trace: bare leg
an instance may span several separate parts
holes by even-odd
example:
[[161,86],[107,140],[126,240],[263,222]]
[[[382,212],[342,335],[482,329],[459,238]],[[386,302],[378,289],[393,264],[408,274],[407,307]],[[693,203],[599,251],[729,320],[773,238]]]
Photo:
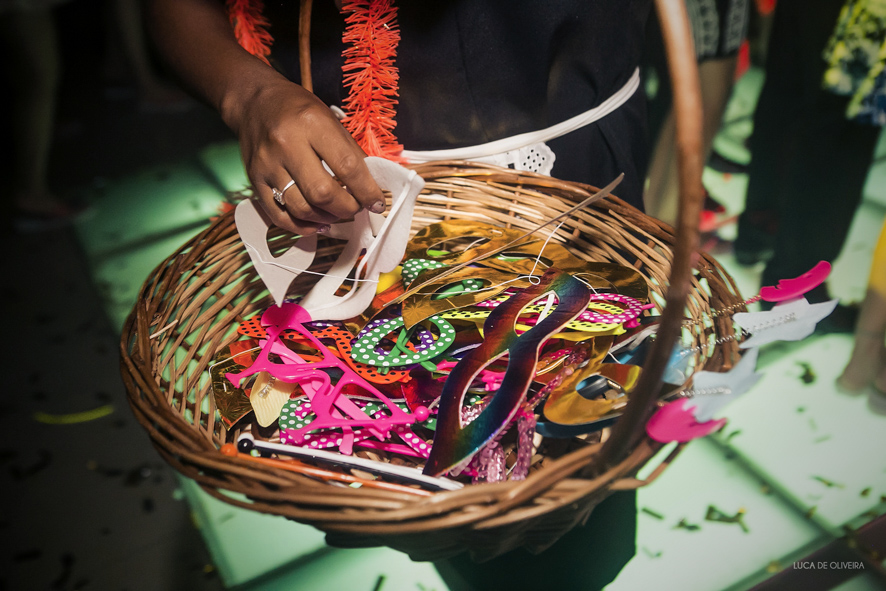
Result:
[[884,223],[875,249],[867,293],[860,310],[855,333],[855,345],[849,362],[838,380],[838,385],[847,392],[859,393],[873,383],[877,389],[886,393],[886,326],[886,223]]
[[13,108],[14,127],[13,131],[14,163],[12,183],[15,207],[26,213],[57,215],[65,215],[71,212],[50,193],[47,181],[47,172],[53,129],[60,69],[55,25],[50,10],[11,11],[0,16],[0,33],[7,47],[5,67],[11,77],[15,94]]
[[677,205],[678,185],[675,146],[675,121],[672,109],[663,123],[656,142],[649,168],[649,183],[644,195],[644,204],[646,213],[673,226],[677,216]]
[[855,335],[853,351],[849,362],[838,380],[838,385],[845,391],[851,393],[861,393],[877,378],[878,385],[886,386],[886,372],[880,369],[886,370],[886,348],[884,348],[884,335],[886,335],[886,298],[869,288],[860,310]]
[[[663,126],[654,150],[649,177],[649,186],[644,198],[647,213],[672,225],[676,222],[678,195],[676,161],[673,136],[675,132],[673,114],[669,115]],[[702,93],[704,157],[708,158],[715,137],[719,130],[725,108],[732,90],[737,62],[736,56],[727,58],[708,60],[699,64],[699,73]]]
[[140,5],[138,0],[110,0],[118,30],[124,56],[135,79],[141,100],[146,104],[161,108],[166,107],[179,107],[186,102],[186,95],[163,82],[156,74],[150,60]]

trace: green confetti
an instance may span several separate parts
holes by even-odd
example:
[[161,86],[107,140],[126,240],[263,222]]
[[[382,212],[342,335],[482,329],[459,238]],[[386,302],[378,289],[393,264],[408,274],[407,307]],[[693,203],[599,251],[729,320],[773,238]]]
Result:
[[700,526],[694,524],[688,523],[686,519],[682,518],[673,529],[685,529],[692,532],[701,530]]
[[820,476],[812,476],[813,479],[825,485],[826,487],[831,488],[835,487],[838,488],[844,488],[844,485],[829,480]]
[[652,510],[647,507],[640,508],[642,512],[655,518],[661,520],[665,520],[664,516]]
[[738,524],[745,533],[749,533],[749,529],[744,522],[745,509],[739,509],[735,515],[728,515],[718,509],[712,505],[709,505],[704,520],[730,524]]
[[67,414],[51,414],[40,411],[33,413],[33,419],[38,422],[45,424],[57,425],[74,424],[92,421],[105,417],[113,413],[114,409],[112,405],[105,405],[91,410]]
[[795,362],[804,370],[800,376],[800,380],[806,385],[814,383],[816,380],[816,374],[813,372],[811,364],[804,362]]

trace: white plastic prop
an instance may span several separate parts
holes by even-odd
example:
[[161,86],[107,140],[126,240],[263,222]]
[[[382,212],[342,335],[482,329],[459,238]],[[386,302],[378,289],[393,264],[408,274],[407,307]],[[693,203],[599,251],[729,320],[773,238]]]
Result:
[[[400,262],[405,252],[416,198],[424,186],[424,180],[414,172],[388,160],[368,156],[365,161],[379,187],[392,193],[392,204],[386,218],[361,209],[352,222],[332,224],[328,236],[348,241],[333,266],[301,301],[300,305],[314,317],[332,320],[343,320],[359,315],[369,306],[375,294],[379,275],[393,270]],[[267,244],[267,233],[270,222],[251,201],[243,201],[237,208],[235,219],[241,238],[260,276],[277,304],[281,304],[293,279],[306,270],[313,260],[316,249],[316,235],[300,238],[291,249],[279,257],[272,257]],[[334,294],[350,277],[356,279],[357,285],[342,297]],[[356,261],[366,249],[362,260]]]
[[277,420],[283,407],[289,399],[296,385],[279,380],[266,373],[260,373],[253,384],[249,399],[255,414],[257,423],[263,427],[269,426]]
[[238,438],[238,448],[241,453],[248,453],[253,449],[304,459],[318,461],[350,469],[355,468],[421,485],[436,490],[457,490],[463,488],[463,484],[457,481],[446,478],[428,476],[422,473],[419,469],[366,459],[354,456],[347,456],[337,453],[317,449],[288,445],[257,440],[249,433],[242,433]]
[[839,300],[832,300],[816,304],[809,304],[805,298],[801,297],[796,299],[777,304],[770,311],[750,313],[738,313],[734,315],[734,321],[745,330],[752,334],[751,338],[741,343],[740,347],[746,349],[759,347],[777,341],[797,341],[807,337],[813,333],[818,322],[832,313]]
[[763,374],[755,372],[759,349],[750,349],[728,373],[700,371],[693,376],[693,389],[694,395],[689,403],[695,407],[694,414],[697,422],[702,423],[713,419],[718,412],[731,402],[749,390],[762,378]]
[[251,200],[246,199],[237,205],[235,212],[235,223],[241,239],[258,273],[277,305],[281,305],[292,281],[301,271],[308,268],[313,260],[316,252],[316,235],[310,235],[300,238],[295,245],[278,257],[272,256],[267,241],[267,233],[272,224],[262,209]]

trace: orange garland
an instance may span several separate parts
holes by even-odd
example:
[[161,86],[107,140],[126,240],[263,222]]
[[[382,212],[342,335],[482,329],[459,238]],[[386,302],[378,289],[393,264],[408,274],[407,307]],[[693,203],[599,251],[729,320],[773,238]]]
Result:
[[[400,36],[396,21],[396,8],[391,0],[349,0],[344,6],[346,29],[343,35],[343,42],[350,46],[344,50],[343,84],[349,90],[343,106],[347,116],[341,121],[367,155],[384,157],[399,162],[402,148],[394,134],[399,76],[395,61]],[[273,38],[267,30],[269,22],[262,16],[263,0],[227,0],[228,15],[239,44],[250,53],[267,63]]]
[[270,46],[273,42],[273,38],[266,28],[271,24],[261,15],[264,7],[262,0],[227,0],[227,9],[229,18],[238,42],[244,49],[269,65],[268,57],[271,53]]
[[396,23],[396,10],[392,0],[349,0],[342,9],[349,13],[345,20],[347,27],[343,37],[344,43],[350,45],[343,53],[344,84],[349,93],[344,105],[347,115],[342,123],[368,155],[382,157],[397,161],[403,148],[398,144],[394,134],[399,75],[395,63],[396,51],[400,38],[399,30]]

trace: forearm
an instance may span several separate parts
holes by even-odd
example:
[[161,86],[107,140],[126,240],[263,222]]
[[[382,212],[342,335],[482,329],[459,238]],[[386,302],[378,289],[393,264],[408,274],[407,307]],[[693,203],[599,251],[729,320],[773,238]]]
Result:
[[[149,18],[159,50],[178,75],[196,94],[218,110],[226,124],[238,135],[244,165],[257,197],[267,215],[277,225],[298,234],[322,230],[338,220],[351,218],[363,207],[379,214],[385,208],[384,197],[363,161],[365,155],[331,112],[316,96],[290,81],[263,62],[242,49],[237,42],[222,5],[218,0],[149,0]],[[324,169],[324,162],[345,186],[347,191]],[[288,188],[284,198],[280,192],[281,187]]]
[[285,78],[262,61],[246,52],[237,42],[222,3],[216,0],[148,0],[148,18],[154,40],[161,54],[186,86],[195,94],[216,109],[231,128],[238,131],[243,106],[254,100],[262,90],[273,84],[287,83]]

